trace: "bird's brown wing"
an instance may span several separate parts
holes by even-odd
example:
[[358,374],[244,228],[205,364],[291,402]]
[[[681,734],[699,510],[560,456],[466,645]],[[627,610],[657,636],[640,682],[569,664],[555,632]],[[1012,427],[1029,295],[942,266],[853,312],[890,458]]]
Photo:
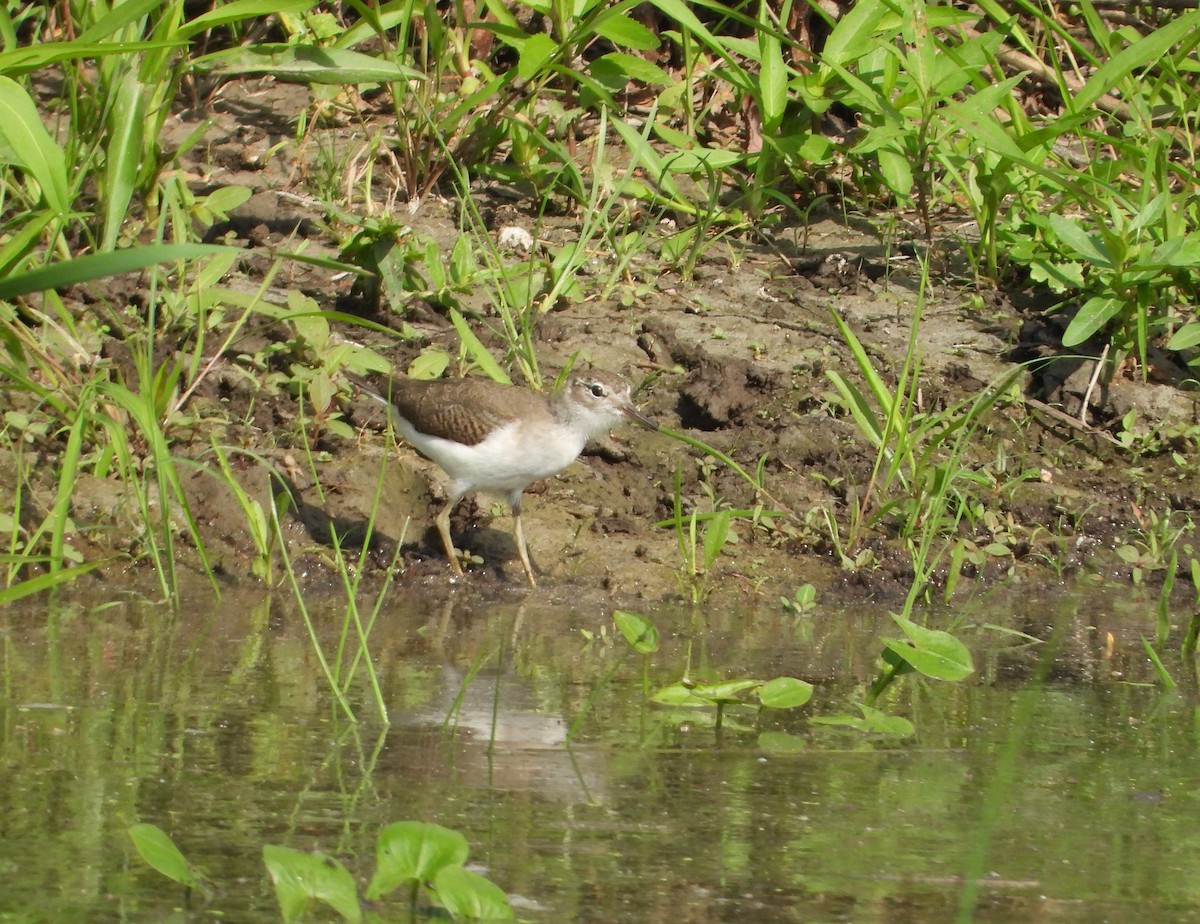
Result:
[[519,418],[550,416],[547,399],[542,395],[520,387],[507,386],[485,379],[447,379],[427,381],[396,376],[385,383],[381,396],[390,402],[401,416],[422,433],[472,445],[482,442],[493,431]]

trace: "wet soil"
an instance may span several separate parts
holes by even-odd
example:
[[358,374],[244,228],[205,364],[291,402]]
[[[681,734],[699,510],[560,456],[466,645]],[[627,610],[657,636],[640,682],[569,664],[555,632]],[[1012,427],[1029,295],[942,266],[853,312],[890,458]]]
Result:
[[[981,549],[998,540],[1007,549],[967,568],[968,576],[1056,581],[1072,575],[1123,576],[1130,568],[1113,553],[1173,508],[1186,527],[1200,497],[1195,469],[1172,457],[1168,440],[1136,453],[1114,442],[1120,420],[1136,410],[1140,429],[1195,421],[1195,400],[1176,369],[1147,384],[1136,371],[1093,391],[1084,423],[1079,414],[1095,361],[1058,358],[1057,331],[1031,293],[977,287],[946,268],[949,245],[939,249],[938,274],[924,292],[905,242],[884,238],[870,220],[817,215],[807,227],[776,227],[770,236],[731,238],[709,246],[690,280],[667,271],[653,251],[634,258],[612,299],[598,297],[611,257],[598,245],[594,275],[579,277],[581,294],[538,319],[538,355],[547,380],[572,360],[622,374],[639,385],[642,409],[657,422],[725,452],[752,473],[760,462],[769,496],[758,495],[740,476],[664,433],[619,430],[561,475],[529,489],[524,526],[544,593],[568,596],[582,587],[620,597],[658,598],[679,592],[680,556],[675,530],[654,525],[672,516],[677,471],[684,512],[724,505],[786,511],[767,520],[735,519],[736,539],[715,562],[710,586],[725,594],[776,594],[808,581],[850,596],[885,596],[906,591],[913,571],[905,540],[885,516],[850,551],[860,566],[843,568],[827,524],[833,518],[844,540],[865,496],[871,508],[876,451],[837,399],[828,372],[837,372],[868,392],[833,317],[844,318],[889,386],[898,379],[918,305],[919,401],[929,413],[953,407],[1012,375],[1012,390],[980,419],[963,463],[980,477],[973,491],[987,513],[958,528]],[[440,472],[407,447],[389,444],[380,416],[335,373],[339,396],[323,417],[298,398],[287,371],[312,359],[287,352],[292,330],[256,315],[212,363],[169,430],[176,453],[202,463],[184,471],[188,503],[222,581],[253,583],[254,549],[242,504],[212,470],[211,438],[240,450],[232,456],[238,481],[265,510],[284,487],[293,499],[283,530],[305,590],[341,589],[331,535],[349,549],[362,541],[375,511],[368,573],[378,578],[400,542],[401,584],[442,584],[451,578],[431,523],[444,494]],[[401,370],[432,345],[457,358],[460,341],[443,304],[428,296],[374,310],[345,274],[311,264],[274,261],[271,248],[337,258],[327,212],[313,192],[332,149],[340,184],[362,146],[362,128],[326,123],[297,141],[293,120],[310,105],[307,90],[261,80],[228,84],[204,110],[180,112],[169,125],[168,148],[211,119],[205,140],[185,157],[189,183],[197,193],[237,183],[254,194],[208,234],[247,251],[222,285],[253,293],[271,273],[266,299],[282,306],[291,292],[303,292],[325,310],[358,313],[396,335],[335,321],[334,333],[383,353]],[[462,503],[452,521],[456,542],[477,558],[465,581],[502,592],[525,592],[507,512],[484,499]],[[82,476],[73,495],[74,541],[88,557],[127,550],[140,525],[126,487],[104,477]],[[460,204],[430,196],[415,208],[395,203],[396,179],[381,165],[374,203],[448,255],[460,230]],[[533,202],[482,183],[474,192],[481,213],[504,212],[504,223],[538,231],[540,255],[550,259],[579,232],[578,214],[536,220]],[[122,314],[141,303],[144,278],[126,277],[64,293],[71,311]],[[506,350],[482,287],[459,296],[483,342],[500,358]],[[132,382],[137,378],[119,339],[96,345],[95,361],[112,363]],[[354,430],[348,437],[326,423],[339,412]],[[390,131],[383,116],[370,129]]]

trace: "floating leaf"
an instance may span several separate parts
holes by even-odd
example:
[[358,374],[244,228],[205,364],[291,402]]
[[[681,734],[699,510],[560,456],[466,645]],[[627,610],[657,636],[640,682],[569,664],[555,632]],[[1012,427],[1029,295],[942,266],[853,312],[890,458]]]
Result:
[[651,697],[652,701],[661,705],[696,707],[712,707],[722,703],[736,703],[741,702],[738,694],[758,686],[759,682],[755,680],[739,680],[712,684],[675,684],[659,690]]
[[779,677],[771,680],[763,684],[758,691],[759,700],[765,707],[782,709],[793,708],[803,705],[811,699],[814,689],[812,684],[802,680],[788,677]]
[[915,729],[910,721],[902,717],[888,715],[879,710],[864,704],[857,704],[863,716],[841,715],[815,717],[809,720],[814,724],[848,727],[866,733],[906,736],[911,735]]

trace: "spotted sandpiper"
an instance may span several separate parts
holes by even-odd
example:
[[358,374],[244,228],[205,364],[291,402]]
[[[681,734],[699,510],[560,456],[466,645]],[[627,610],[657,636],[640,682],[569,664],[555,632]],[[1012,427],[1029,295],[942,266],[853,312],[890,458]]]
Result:
[[628,384],[615,377],[597,372],[571,374],[563,388],[553,396],[480,378],[424,380],[393,376],[379,390],[351,377],[364,392],[388,406],[393,427],[420,453],[438,464],[449,477],[448,500],[434,521],[455,574],[463,575],[449,534],[450,513],[465,494],[475,491],[505,496],[513,512],[515,541],[529,585],[536,585],[522,528],[521,507],[523,490],[533,482],[562,471],[579,456],[588,441],[607,432],[627,418],[654,430],[659,428],[635,408]]

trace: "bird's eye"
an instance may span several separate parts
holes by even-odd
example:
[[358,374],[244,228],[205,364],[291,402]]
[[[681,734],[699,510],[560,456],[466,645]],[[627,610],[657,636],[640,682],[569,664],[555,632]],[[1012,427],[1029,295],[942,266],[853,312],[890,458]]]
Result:
[[603,385],[599,383],[593,383],[588,386],[590,392],[594,397],[599,398],[604,397],[605,393],[605,390]]

